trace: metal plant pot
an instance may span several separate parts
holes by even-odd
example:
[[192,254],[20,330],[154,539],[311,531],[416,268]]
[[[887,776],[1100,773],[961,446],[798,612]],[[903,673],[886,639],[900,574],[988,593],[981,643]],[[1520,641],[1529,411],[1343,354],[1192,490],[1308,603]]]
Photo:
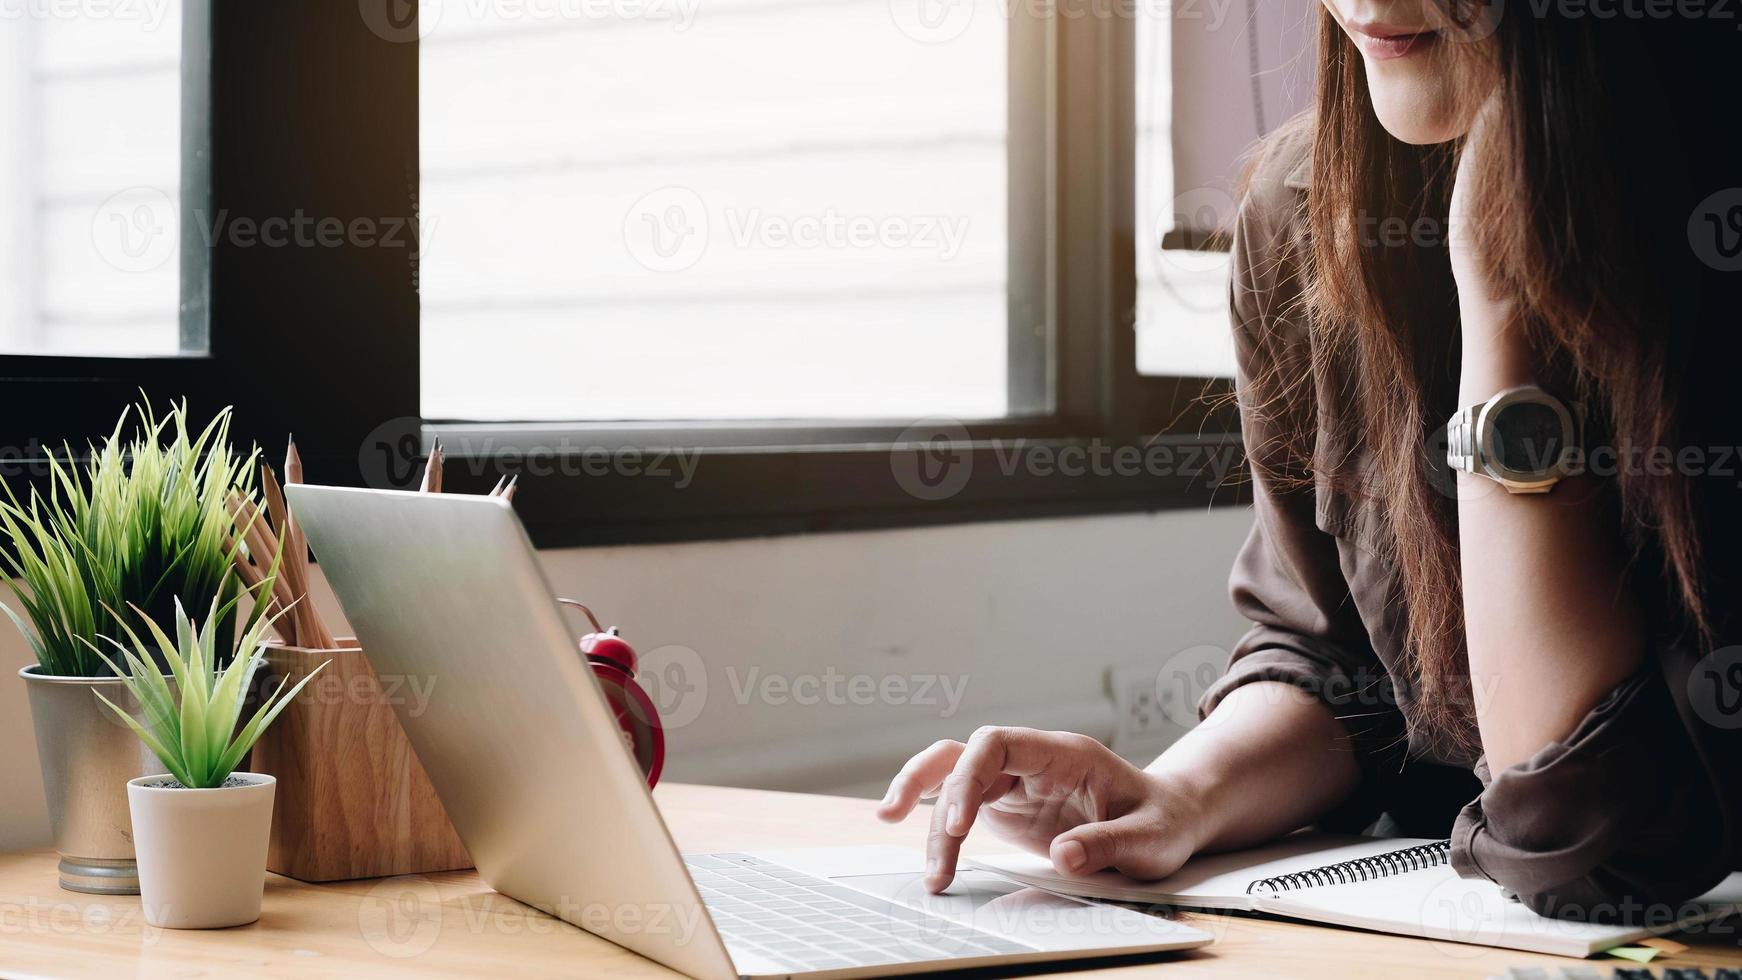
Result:
[[96,695],[98,691],[122,709],[137,714],[139,706],[119,679],[48,676],[34,664],[19,671],[27,686],[54,845],[60,854],[59,878],[62,888],[82,893],[122,895],[139,894],[127,785],[134,778],[159,772],[162,766],[140,740]]

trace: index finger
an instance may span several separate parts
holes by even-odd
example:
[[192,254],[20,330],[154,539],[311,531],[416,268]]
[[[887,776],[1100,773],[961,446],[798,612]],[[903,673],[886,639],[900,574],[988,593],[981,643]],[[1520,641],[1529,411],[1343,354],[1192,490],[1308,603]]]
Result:
[[962,841],[970,830],[981,805],[1007,793],[1018,776],[1033,775],[1043,771],[1053,756],[1042,743],[1043,733],[1027,729],[987,728],[975,731],[950,775],[945,778],[934,810],[932,828],[927,845],[927,887],[934,892],[941,892],[953,879]]

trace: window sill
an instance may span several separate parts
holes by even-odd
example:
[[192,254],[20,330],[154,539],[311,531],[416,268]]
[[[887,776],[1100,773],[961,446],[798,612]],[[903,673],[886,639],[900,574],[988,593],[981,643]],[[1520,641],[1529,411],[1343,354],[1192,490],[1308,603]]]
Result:
[[[1123,439],[1073,436],[1008,422],[972,427],[973,438],[960,438],[969,427],[944,423],[909,427],[894,437],[875,424],[822,429],[811,426],[685,429],[683,441],[657,428],[430,426],[444,446],[444,490],[484,493],[505,475],[517,478],[515,505],[538,547],[711,540],[971,522],[1210,507],[1246,503],[1244,460],[1237,436],[1220,434]],[[391,473],[363,473],[372,486],[415,486],[422,464],[408,458]]]

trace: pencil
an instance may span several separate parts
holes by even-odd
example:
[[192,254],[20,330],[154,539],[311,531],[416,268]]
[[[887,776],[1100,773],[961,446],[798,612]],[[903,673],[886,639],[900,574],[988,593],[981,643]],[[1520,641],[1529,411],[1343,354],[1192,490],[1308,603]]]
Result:
[[284,469],[286,483],[299,484],[304,482],[302,460],[294,442],[294,435],[288,439]]
[[437,493],[442,492],[442,464],[443,456],[441,444],[438,440],[433,445],[426,464],[426,468],[420,488],[420,492]]
[[[280,551],[279,543],[259,511],[250,501],[238,494],[232,493],[226,505],[255,562],[270,562]],[[287,610],[295,600],[294,584],[287,579],[281,559],[279,573],[272,581],[272,598]],[[287,643],[294,643],[292,636],[283,636]],[[244,520],[246,524],[236,524],[237,520]]]
[[285,526],[287,510],[283,492],[269,464],[261,463],[260,468],[262,494],[275,527],[281,529]]

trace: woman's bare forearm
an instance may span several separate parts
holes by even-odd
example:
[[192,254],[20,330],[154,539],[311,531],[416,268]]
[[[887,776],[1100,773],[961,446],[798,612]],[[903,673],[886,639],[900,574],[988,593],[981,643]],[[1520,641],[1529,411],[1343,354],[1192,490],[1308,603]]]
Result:
[[[1567,478],[1550,493],[1515,495],[1482,476],[1459,473],[1457,510],[1467,659],[1480,738],[1490,771],[1497,773],[1525,761],[1550,744],[1568,738],[1588,713],[1643,662],[1646,639],[1643,614],[1626,587],[1626,557],[1620,528],[1600,485],[1588,477]],[[1460,407],[1478,404],[1507,389],[1529,383],[1543,383],[1513,295],[1489,280],[1489,270],[1478,253],[1476,231],[1489,216],[1471,201],[1470,165],[1488,134],[1485,119],[1478,118],[1462,155],[1452,196],[1450,258],[1458,294],[1461,335]]]
[[[1641,664],[1646,646],[1642,614],[1624,584],[1625,557],[1618,527],[1597,483],[1585,476],[1565,480],[1547,495],[1514,495],[1484,477],[1460,473],[1458,513],[1467,650],[1479,732],[1490,769],[1495,773],[1526,760],[1551,743],[1566,739],[1588,713]],[[1490,322],[1484,329],[1467,329],[1460,404],[1476,404],[1507,388],[1537,380],[1505,330]],[[1479,304],[1467,303],[1466,323],[1487,311]]]
[[1294,686],[1278,682],[1256,682],[1239,687],[1222,700],[1207,719],[1159,757],[1146,770],[1174,787],[1178,799],[1197,810],[1186,824],[1198,829],[1193,851],[1221,851],[1256,845],[1310,824],[1348,797],[1360,780],[1359,768],[1342,726],[1322,703]]

